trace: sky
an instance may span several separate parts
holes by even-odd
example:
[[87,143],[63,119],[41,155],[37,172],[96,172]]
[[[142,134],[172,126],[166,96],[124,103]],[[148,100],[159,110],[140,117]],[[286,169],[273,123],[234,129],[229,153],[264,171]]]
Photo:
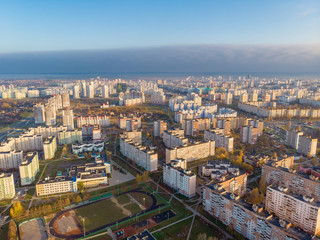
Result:
[[172,1],[130,0],[103,1],[97,0],[77,0],[29,1],[2,0],[0,4],[0,73],[75,72],[96,72],[135,71],[139,72],[160,71],[170,72],[187,71],[237,71],[241,69],[245,71],[319,71],[320,61],[320,1],[316,0],[249,1],[179,0]]

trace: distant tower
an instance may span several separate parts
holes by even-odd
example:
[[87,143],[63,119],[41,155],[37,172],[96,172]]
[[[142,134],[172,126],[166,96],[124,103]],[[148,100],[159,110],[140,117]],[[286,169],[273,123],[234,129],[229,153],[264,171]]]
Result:
[[48,104],[45,109],[45,118],[46,124],[47,126],[51,126],[56,124],[56,113],[55,106],[52,104]]
[[34,120],[36,124],[41,124],[45,122],[45,109],[43,104],[36,104],[34,107]]
[[88,85],[87,86],[87,97],[90,98],[94,98],[94,89],[95,91],[94,87],[94,83],[92,82]]
[[86,82],[84,80],[81,84],[81,93],[83,98],[86,98],[87,96]]
[[68,130],[73,130],[74,128],[74,119],[73,110],[69,107],[63,110],[63,125],[67,127]]
[[102,88],[102,97],[105,98],[109,98],[109,89],[108,85],[103,85]]
[[62,96],[62,106],[63,108],[68,107],[70,107],[70,98],[69,93],[63,93]]
[[80,85],[77,84],[73,86],[73,98],[75,99],[79,99],[80,97]]

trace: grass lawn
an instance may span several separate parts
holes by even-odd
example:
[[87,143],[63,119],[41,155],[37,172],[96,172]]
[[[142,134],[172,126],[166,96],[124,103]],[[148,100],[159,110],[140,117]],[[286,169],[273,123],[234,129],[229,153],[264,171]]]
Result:
[[147,208],[148,208],[152,205],[153,201],[151,197],[147,195],[142,193],[132,192],[131,191],[130,195],[143,206]]
[[215,237],[219,239],[224,237],[223,236],[222,234],[218,232],[218,230],[212,227],[208,224],[202,220],[197,216],[194,222],[190,237],[190,239],[197,239],[198,235],[201,234],[205,233],[207,236],[208,237]]
[[130,199],[128,195],[126,194],[124,194],[117,197],[117,199],[119,204],[126,204],[126,203],[130,202]]
[[[153,235],[157,240],[172,239],[183,240],[187,238],[189,229],[192,221],[192,218],[188,218],[188,219],[169,227],[155,233]],[[193,239],[195,238],[191,238],[189,239]]]
[[133,215],[142,211],[140,207],[136,204],[134,203],[133,203],[126,205],[125,208],[130,211],[132,215]]

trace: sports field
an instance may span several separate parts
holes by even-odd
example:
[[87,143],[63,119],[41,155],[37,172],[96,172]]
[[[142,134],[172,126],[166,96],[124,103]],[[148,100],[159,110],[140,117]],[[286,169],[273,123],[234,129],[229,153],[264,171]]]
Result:
[[[123,195],[105,200],[89,205],[75,209],[76,216],[81,224],[83,225],[82,218],[84,221],[86,232],[95,229],[99,227],[110,223],[115,222],[123,218],[133,215],[142,211],[146,208],[138,197],[137,199],[130,195],[133,195],[128,193]],[[151,200],[148,195],[144,195],[146,206]]]

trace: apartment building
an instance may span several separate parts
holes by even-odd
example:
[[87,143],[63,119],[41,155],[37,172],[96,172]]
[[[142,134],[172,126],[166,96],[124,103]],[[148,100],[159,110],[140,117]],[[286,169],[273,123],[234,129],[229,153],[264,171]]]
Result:
[[4,152],[0,152],[0,167],[1,169],[5,169],[18,168],[21,163],[23,160],[23,151],[20,151],[12,150],[10,151]]
[[157,170],[158,166],[158,154],[154,152],[156,151],[150,149],[147,147],[143,146],[138,143],[136,143],[131,139],[127,139],[126,136],[122,135],[120,139],[120,152],[126,157],[136,162],[137,164],[138,165],[151,172]]
[[210,141],[202,142],[194,142],[193,144],[172,148],[167,148],[166,151],[166,163],[168,163],[172,160],[179,158],[183,158],[187,160],[187,162],[188,162],[212,156],[216,155],[215,154],[215,143],[216,142],[208,140]]
[[263,122],[258,120],[253,120],[249,121],[249,126],[243,126],[240,130],[240,138],[241,142],[245,143],[247,142],[250,144],[255,144],[257,141],[258,137],[262,135],[263,131]]
[[285,144],[297,150],[298,152],[311,157],[315,156],[316,154],[318,139],[313,139],[310,137],[306,136],[305,137],[303,132],[302,131],[292,130],[288,130],[286,133],[286,139]]
[[221,129],[214,129],[212,130],[205,130],[204,133],[204,140],[208,140],[215,141],[215,147],[220,147],[224,148],[229,152],[233,151],[234,145],[234,138],[221,132]]
[[63,109],[62,113],[63,121],[63,125],[67,127],[67,130],[73,130],[74,128],[74,117],[73,110],[69,107],[64,109]]
[[226,95],[225,102],[225,104],[230,105],[232,104],[233,95],[232,94],[228,92]]
[[43,104],[36,104],[36,106],[35,104],[33,108],[34,110],[34,118],[35,124],[41,124],[45,123],[45,108]]
[[211,215],[219,220],[227,226],[244,236],[246,239],[253,240],[278,239],[298,240],[299,239],[313,239],[311,235],[299,230],[286,221],[280,219],[271,215],[264,211],[262,207],[256,205],[252,205],[244,201],[237,195],[233,193],[229,193],[217,185],[206,185],[203,190],[203,202],[204,210],[208,212]]
[[20,165],[19,167],[19,171],[21,183],[22,186],[29,185],[33,183],[35,181],[36,175],[39,171],[39,163],[38,152],[28,152],[23,161]]
[[151,103],[157,105],[165,105],[166,103],[166,97],[162,89],[157,91],[156,91],[151,94]]
[[198,136],[200,132],[206,130],[210,129],[211,125],[211,120],[208,118],[201,118],[201,119],[183,120],[182,121],[182,129],[186,130],[185,131],[185,135],[190,136]]
[[196,175],[186,168],[186,160],[184,159],[174,159],[176,160],[172,160],[167,164],[163,166],[163,180],[165,184],[172,188],[176,190],[181,194],[189,198],[195,196],[196,194]]
[[44,159],[50,159],[54,158],[55,154],[55,153],[57,150],[57,144],[56,137],[52,136],[51,136],[47,138],[46,138],[43,144],[44,155]]
[[286,138],[285,143],[286,145],[291,147],[297,150],[298,150],[299,143],[299,139],[302,135],[303,137],[303,132],[301,131],[292,130],[288,130],[286,133]]
[[184,137],[184,130],[182,129],[177,129],[173,130],[167,130],[163,132],[163,141],[166,147],[170,148],[175,147],[183,146],[187,144],[188,143],[188,139]]
[[154,127],[154,137],[161,137],[163,136],[163,132],[167,130],[167,122],[162,120],[158,120],[160,121],[155,121],[153,125]]
[[81,143],[82,141],[82,131],[77,129],[73,129],[75,130],[69,130],[59,131],[58,134],[58,140],[59,144],[70,144],[78,142]]
[[106,127],[110,126],[110,117],[106,115],[103,115],[99,116],[83,116],[77,117],[77,127],[80,128],[84,125],[98,125],[101,127]]
[[121,129],[126,129],[128,124],[127,125],[127,121],[131,121],[132,124],[132,122],[138,127],[136,128],[141,128],[141,117],[119,117],[118,120],[118,127]]
[[277,187],[273,186],[269,186],[267,189],[266,198],[266,202],[265,207],[268,212],[275,215],[280,218],[289,222],[295,226],[300,228],[306,232],[313,235],[317,235],[320,230],[320,202],[315,202],[313,198],[302,195],[295,194],[291,192],[287,188],[280,186]]
[[7,199],[12,199],[15,195],[15,188],[13,174],[11,173],[2,173],[4,172],[0,173],[0,200]]

